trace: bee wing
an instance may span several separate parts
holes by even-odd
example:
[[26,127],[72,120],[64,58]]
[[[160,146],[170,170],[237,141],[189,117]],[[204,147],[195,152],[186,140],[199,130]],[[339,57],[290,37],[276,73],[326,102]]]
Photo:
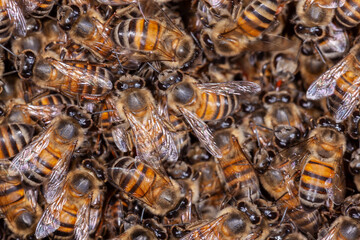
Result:
[[28,200],[29,201],[31,206],[33,210],[36,210],[37,203],[38,197],[38,189],[36,188],[27,188],[29,187],[25,188],[26,192],[25,190],[25,195]]
[[343,164],[341,164],[339,163],[336,169],[334,178],[332,180],[332,188],[328,189],[328,194],[329,198],[337,205],[339,205],[344,201],[346,189],[345,184],[346,186],[345,179],[344,175],[345,176],[343,168]]
[[213,93],[221,95],[227,95],[231,94],[234,95],[255,94],[260,92],[261,91],[261,87],[257,84],[249,81],[228,81],[230,82],[216,83],[206,83],[196,84],[196,86],[200,88],[202,91],[207,92]]
[[25,112],[31,116],[32,116],[40,120],[44,123],[46,124],[50,123],[53,119],[61,114],[63,109],[65,108],[65,105],[61,104],[57,105],[43,105],[39,106],[28,104],[26,105],[16,105],[18,106]]
[[211,131],[205,122],[200,119],[194,114],[190,111],[184,108],[180,107],[178,107],[179,110],[185,118],[187,123],[188,123],[199,140],[208,152],[217,158],[221,158],[222,156],[221,150],[217,147],[214,141],[214,138]]
[[[23,12],[23,10],[18,2],[14,0],[5,0],[6,10],[7,8],[9,19],[10,17],[11,22],[13,22],[17,31],[17,35],[18,34],[23,37],[27,36],[26,35],[27,30],[26,25],[26,21]],[[32,2],[30,1],[24,1],[27,2]]]
[[334,9],[340,7],[342,7],[345,3],[346,0],[307,0],[305,4],[305,8],[310,5],[315,3],[316,4],[322,8],[329,8]]
[[60,212],[62,211],[63,207],[67,200],[66,196],[65,195],[66,191],[63,191],[59,197],[53,202],[49,204],[47,208],[45,210],[37,226],[35,233],[35,235],[37,239],[44,238],[48,236],[57,230],[60,226]]
[[86,200],[85,204],[83,204],[81,208],[78,210],[77,217],[74,228],[75,234],[75,239],[78,240],[88,240],[89,238],[89,231],[90,211],[90,206],[92,194],[90,194],[90,195]]
[[[59,61],[55,59],[51,58],[47,58],[47,61],[59,71],[63,74],[67,76],[77,80],[78,84],[97,86],[107,89],[111,90],[113,86],[112,82],[109,79],[105,78],[106,74],[100,74],[95,71],[89,69],[94,69],[88,66],[91,66],[91,64],[84,62],[84,68],[79,68],[81,67],[74,66],[75,61]],[[104,68],[100,68],[105,71],[109,71]]]
[[115,126],[111,128],[111,133],[114,139],[115,144],[120,151],[125,152],[130,151],[130,146],[131,146],[128,141],[128,133],[120,126]]
[[58,161],[58,162],[54,167],[49,179],[44,185],[44,196],[48,204],[54,201],[58,196],[61,192],[62,189],[65,182],[65,179],[67,175],[68,165],[69,167],[70,159],[75,149],[77,142],[77,140],[75,143],[70,146],[62,153],[61,157]]
[[324,73],[316,80],[311,84],[307,91],[306,96],[308,99],[315,100],[332,95],[334,92],[336,84],[337,79],[341,77],[341,75],[348,71],[349,69],[350,61],[353,56],[349,55],[328,70]]
[[[221,223],[228,214],[225,214],[221,216],[198,228],[197,228],[182,238],[180,239],[182,240],[186,240],[199,239],[199,236],[201,239],[212,240],[220,240],[222,239],[220,234],[218,230],[217,229],[221,224]],[[199,232],[201,232],[201,236],[200,234]]]
[[335,118],[336,120],[341,121],[345,120],[353,111],[359,101],[360,89],[360,78],[359,76],[347,90],[343,97],[343,99],[341,99],[341,103],[338,105],[331,105],[330,107],[333,112],[334,110]]
[[48,146],[49,142],[49,138],[51,135],[54,129],[54,125],[50,125],[50,127],[42,133],[34,140],[17,154],[12,161],[12,162],[9,168],[9,171],[13,173],[16,172],[24,173],[26,171],[35,171],[37,167],[30,163],[30,160],[36,157]]
[[296,43],[292,40],[282,36],[270,34],[266,34],[262,36],[262,38],[248,42],[246,46],[247,49],[253,51],[263,51],[267,52],[272,51],[279,51],[286,50],[294,46]]

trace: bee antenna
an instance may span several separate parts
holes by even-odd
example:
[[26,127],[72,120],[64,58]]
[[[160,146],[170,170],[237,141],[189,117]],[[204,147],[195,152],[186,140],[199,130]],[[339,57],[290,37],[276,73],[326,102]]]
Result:
[[16,57],[17,57],[17,55],[11,51],[11,50],[7,48],[2,44],[0,44],[0,47],[7,51],[8,52],[12,55]]
[[261,124],[254,124],[257,126],[265,129],[270,131],[274,132],[274,130],[265,126]]
[[150,62],[146,62],[156,73],[160,74],[160,73]]
[[196,37],[193,32],[190,32],[190,34],[193,39],[198,47],[203,51],[203,49],[200,44],[200,43]]
[[286,212],[287,214],[288,207],[286,207],[283,214],[281,219],[279,223],[280,226],[283,222],[285,218]]
[[17,71],[15,70],[13,71],[7,72],[2,74],[2,76],[6,76],[11,75],[15,73],[17,73]]

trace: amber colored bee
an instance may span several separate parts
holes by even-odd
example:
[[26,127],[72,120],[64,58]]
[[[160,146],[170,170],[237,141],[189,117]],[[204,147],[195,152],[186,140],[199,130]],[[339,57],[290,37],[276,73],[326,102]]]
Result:
[[0,180],[0,212],[3,216],[7,225],[11,231],[23,237],[27,236],[35,232],[36,225],[40,218],[42,213],[42,209],[36,202],[36,200],[31,198],[31,196],[26,193],[19,174],[11,176],[9,176],[7,171],[11,163],[6,160],[1,160],[0,165],[0,171],[1,175]]
[[339,216],[331,225],[326,231],[326,234],[320,239],[327,240],[335,240],[356,239],[360,238],[360,225],[359,221],[352,218],[348,216]]
[[276,45],[276,50],[284,49],[288,48],[288,44],[284,44],[286,39],[273,36],[271,41],[282,43],[280,44],[266,44],[266,48],[259,40],[275,21],[276,20],[276,16],[284,4],[282,1],[262,0],[252,0],[242,11],[233,22],[232,18],[226,18],[216,23],[216,24],[208,33],[215,49],[215,52],[222,56],[235,56],[247,49],[273,50],[271,45]]
[[182,68],[187,63],[191,61],[194,55],[195,49],[195,45],[191,36],[174,26],[172,22],[165,24],[155,19],[134,18],[122,21],[113,29],[112,36],[113,41],[121,48],[122,55],[128,58],[130,62],[136,63],[158,61],[171,68]]
[[255,94],[261,90],[258,85],[252,82],[238,81],[234,81],[222,83],[200,83],[190,76],[178,71],[170,70],[166,70],[159,75],[158,87],[166,93],[168,106],[175,114],[183,116],[192,129],[195,134],[206,149],[213,155],[217,157],[221,156],[220,150],[214,145],[212,135],[205,122],[210,121],[221,120],[240,110],[240,95],[244,95],[251,92]]
[[222,158],[218,158],[216,159],[219,165],[219,171],[226,188],[229,194],[236,199],[250,199],[254,200],[260,197],[260,192],[259,183],[254,169],[251,162],[249,160],[249,156],[241,146],[245,138],[241,130],[234,128],[227,128],[229,129],[219,130],[214,133],[214,140],[216,144],[220,149],[222,154]]
[[113,62],[117,61],[117,58],[115,50],[116,49],[115,45],[110,38],[111,30],[105,23],[99,13],[92,9],[89,9],[86,13],[82,13],[80,8],[74,4],[70,6],[61,6],[58,10],[58,18],[59,26],[66,31],[73,41],[78,44],[86,48],[101,62],[105,60],[108,61]]
[[84,99],[96,101],[103,100],[106,96],[111,91],[113,86],[112,82],[114,78],[110,71],[98,65],[85,62],[80,62],[64,61],[58,60],[50,56],[38,57],[32,51],[28,50],[18,56],[16,66],[20,77],[24,79],[32,78],[37,85],[45,88],[54,90],[76,99]]
[[299,154],[294,154],[294,149],[291,148],[282,154],[290,156],[288,160],[289,172],[293,171],[296,163],[301,172],[299,191],[300,202],[304,209],[309,210],[313,210],[323,205],[327,205],[331,208],[334,204],[338,205],[342,203],[345,192],[345,183],[343,169],[343,155],[346,149],[346,141],[344,133],[345,128],[342,124],[336,123],[330,118],[324,117],[317,121],[317,127],[310,132],[308,140],[298,145]]
[[123,157],[116,160],[109,169],[108,172],[109,177],[114,185],[115,186],[128,195],[135,198],[145,205],[151,212],[157,215],[164,215],[168,212],[176,207],[182,197],[180,187],[177,183],[154,169],[150,166],[138,160],[136,160],[130,157]]
[[307,233],[314,235],[318,232],[322,224],[322,220],[318,211],[316,210],[309,212],[305,211],[302,206],[298,194],[298,189],[293,180],[285,173],[280,169],[271,167],[258,176],[260,181],[265,190],[275,199],[277,200],[277,204],[282,211],[286,211],[286,213],[295,224],[302,232]]
[[166,123],[164,119],[159,115],[159,111],[155,108],[156,104],[151,92],[147,89],[142,87],[145,85],[143,79],[136,76],[126,75],[118,80],[115,84],[119,97],[114,99],[114,104],[116,112],[121,119],[125,119],[132,130],[132,138],[139,157],[157,169],[161,168],[160,161],[165,160],[172,162],[176,161],[178,157],[178,153],[172,134],[169,129],[170,125]]
[[72,155],[76,148],[82,144],[84,136],[84,130],[75,118],[65,115],[61,115],[52,120],[52,121],[42,133],[14,157],[11,166],[11,170],[16,170],[20,172],[25,182],[31,186],[39,186],[45,183],[45,198],[49,203],[53,199],[58,187],[56,186],[61,183],[62,183],[66,176],[65,172],[67,171]]
[[[55,239],[88,239],[90,233],[94,232],[101,217],[102,213],[94,215],[95,212],[91,210],[96,206],[100,206],[104,203],[100,200],[104,190],[103,186],[105,178],[105,174],[101,168],[98,168],[95,173],[95,168],[91,169],[87,168],[88,163],[84,163],[84,166],[81,165],[80,167],[69,172],[63,187],[57,194],[55,199],[47,206],[36,229],[35,237],[39,238],[43,238],[52,234]],[[90,162],[95,160],[85,160]],[[98,167],[97,163],[94,163],[96,167]]]
[[226,240],[231,239],[242,239],[246,237],[251,237],[256,238],[258,234],[253,230],[253,225],[246,214],[232,207],[228,207],[219,212],[216,218],[198,226],[192,226],[187,229],[191,231],[180,239],[183,240],[191,240],[189,239],[198,240],[203,239],[203,235],[211,239],[222,239]]
[[358,0],[354,0],[352,1],[342,1],[344,4],[342,6],[338,6],[335,11],[335,17],[337,24],[338,24],[342,27],[347,28],[352,28],[356,26],[360,23],[360,14],[359,10],[360,6],[360,2]]
[[360,57],[360,45],[356,44],[344,58],[324,73],[314,82],[311,85],[308,89],[306,95],[308,99],[315,100],[327,97],[329,111],[334,115],[335,119],[341,121],[346,119],[352,112],[358,103],[359,96],[358,83],[357,83],[359,76],[358,72]]

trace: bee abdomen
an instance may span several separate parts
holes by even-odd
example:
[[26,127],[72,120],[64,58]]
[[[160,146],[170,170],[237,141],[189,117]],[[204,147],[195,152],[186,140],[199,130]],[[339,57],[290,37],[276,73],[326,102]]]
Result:
[[10,38],[12,34],[12,29],[13,25],[9,17],[8,12],[6,9],[0,9],[0,42],[1,44],[7,42]]
[[197,109],[196,114],[204,121],[210,121],[223,119],[227,117],[240,110],[240,106],[239,97],[235,95],[228,95],[226,96],[209,93],[202,93],[201,96],[201,103],[199,109]]
[[275,19],[275,15],[278,7],[277,0],[254,0],[251,4],[247,6],[243,12],[238,20],[238,26],[244,34],[250,37],[258,37],[272,24]]
[[31,15],[36,18],[40,18],[44,17],[50,13],[51,9],[52,9],[55,2],[54,0],[44,0],[40,1],[36,1],[34,4],[34,1],[32,1],[34,5],[35,4],[38,6],[32,11]]
[[41,106],[62,105],[60,104],[69,105],[74,105],[75,103],[75,101],[63,95],[59,94],[53,94],[46,96],[36,100],[31,103],[34,105]]
[[22,150],[31,140],[34,134],[35,129],[32,125],[24,124],[9,124],[0,126],[0,159],[6,159],[10,158],[14,156]]
[[335,14],[336,20],[339,25],[346,28],[350,28],[354,27],[359,24],[360,20],[360,1],[356,0],[350,0],[348,1],[344,1],[344,5],[342,7],[338,7]]

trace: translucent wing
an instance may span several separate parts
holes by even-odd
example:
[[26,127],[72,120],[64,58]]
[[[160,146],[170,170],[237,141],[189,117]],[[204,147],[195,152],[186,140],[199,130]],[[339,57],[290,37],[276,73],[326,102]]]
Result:
[[316,4],[321,7],[324,8],[329,8],[334,9],[340,7],[342,7],[345,3],[346,0],[306,0],[306,2],[304,8],[306,8],[310,6],[312,4]]
[[341,76],[343,74],[349,70],[350,66],[350,61],[353,56],[349,55],[328,70],[312,83],[307,91],[306,96],[308,99],[315,100],[332,95],[334,92],[336,84],[336,82]]
[[26,192],[25,190],[25,195],[28,200],[29,201],[31,206],[33,210],[36,210],[37,203],[38,197],[38,189],[36,188],[25,188]]
[[137,151],[138,156],[156,169],[161,169],[160,161],[166,159],[170,161],[176,161],[178,157],[177,149],[171,133],[167,128],[165,124],[158,114],[153,106],[149,106],[149,111],[151,111],[147,120],[146,123],[142,123],[137,120],[133,115],[125,110],[124,111],[127,118],[133,131],[135,140],[135,144]]
[[41,152],[47,147],[49,143],[49,139],[51,135],[54,130],[54,126],[53,124],[49,126],[49,128],[42,133],[34,140],[17,154],[12,161],[12,162],[9,169],[10,172],[15,172],[17,171],[23,174],[24,172],[29,171],[36,171],[37,167],[30,163],[30,160],[35,158],[38,157]]
[[4,0],[9,17],[12,23],[14,23],[16,30],[19,35],[23,37],[26,36],[27,29],[26,28],[26,22],[25,18],[23,14],[23,10],[17,1],[13,0]]
[[195,114],[188,110],[184,108],[180,107],[178,107],[179,110],[185,118],[187,122],[191,127],[194,133],[202,144],[203,147],[211,154],[215,157],[217,158],[221,158],[222,156],[221,150],[217,147],[214,141],[214,138],[211,131],[205,122],[198,118]]
[[332,187],[328,190],[327,190],[329,198],[333,201],[332,202],[338,205],[340,205],[343,201],[345,197],[346,187],[344,170],[343,169],[343,164],[339,162],[337,167],[336,170],[335,175],[332,182]]
[[212,240],[220,240],[222,239],[220,234],[218,230],[219,226],[221,226],[221,222],[224,221],[225,217],[229,214],[225,214],[221,216],[198,228],[197,228],[182,238],[180,239],[183,240],[201,239]]
[[66,191],[63,191],[61,195],[60,195],[58,199],[50,204],[48,206],[45,210],[37,226],[35,233],[35,235],[37,239],[44,238],[48,236],[57,230],[60,226],[60,214],[67,199],[65,196]]
[[115,126],[111,128],[111,132],[112,136],[114,139],[115,144],[120,151],[125,152],[130,151],[130,145],[128,141],[128,133],[124,130],[122,126]]
[[343,121],[344,120],[351,114],[358,103],[359,102],[360,86],[360,77],[357,77],[352,84],[346,91],[346,92],[343,96],[340,103],[338,104],[329,104],[329,108],[335,115],[335,119],[339,121]]
[[[99,69],[100,67],[95,65],[93,67],[89,67],[91,64],[83,62],[84,66],[85,67],[81,68],[76,66],[74,62],[68,61],[59,61],[55,59],[51,58],[47,58],[47,61],[59,71],[63,74],[71,78],[76,79],[78,84],[87,85],[97,86],[103,88],[111,90],[113,86],[111,80],[106,78],[107,74],[100,74],[99,72],[89,69],[95,69],[93,68]],[[100,68],[104,71],[109,71],[104,68]]]
[[49,124],[53,119],[61,114],[62,114],[62,110],[66,107],[62,104],[58,105],[43,105],[39,106],[28,104],[26,105],[20,105],[14,106],[20,108],[24,112],[29,115],[38,119],[44,123],[45,124]]
[[58,196],[60,194],[64,184],[70,162],[70,158],[71,158],[76,146],[77,142],[78,141],[76,141],[65,150],[62,154],[56,165],[54,167],[49,179],[44,185],[44,196],[48,204],[54,201]]
[[258,84],[248,81],[228,81],[230,82],[218,83],[206,83],[196,84],[201,90],[205,92],[209,92],[221,95],[227,95],[231,94],[235,95],[254,94],[258,94],[261,90],[260,86]]
[[90,206],[92,195],[91,193],[90,195],[86,200],[86,201],[78,211],[77,216],[77,217],[74,228],[75,234],[75,239],[78,240],[88,240],[89,238],[89,231],[90,211]]

